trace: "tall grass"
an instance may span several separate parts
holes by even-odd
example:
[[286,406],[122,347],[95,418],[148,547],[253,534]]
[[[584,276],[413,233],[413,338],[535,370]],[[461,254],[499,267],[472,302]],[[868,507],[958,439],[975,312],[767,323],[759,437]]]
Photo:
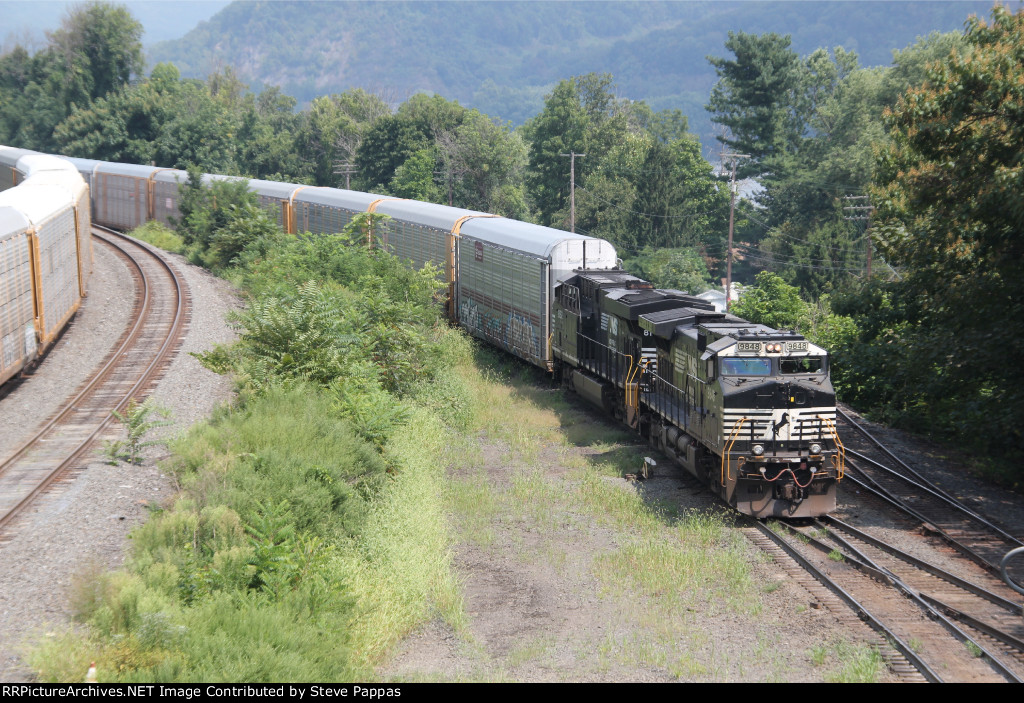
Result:
[[76,588],[76,617],[90,628],[48,639],[31,657],[43,680],[80,680],[83,662],[96,661],[101,681],[329,681],[370,679],[375,664],[395,642],[427,618],[442,617],[458,630],[465,622],[460,591],[452,573],[443,479],[449,433],[469,422],[465,389],[455,369],[470,363],[470,346],[460,334],[440,325],[430,299],[437,285],[431,272],[410,272],[389,256],[349,247],[345,237],[298,240],[264,235],[237,257],[247,268],[237,274],[259,300],[238,321],[250,334],[232,349],[221,349],[206,359],[223,370],[240,370],[241,398],[173,444],[172,470],[181,490],[175,502],[133,533],[133,553],[121,572],[83,575]]
[[158,221],[150,221],[131,231],[128,235],[170,252],[179,254],[184,251],[185,245],[182,237]]

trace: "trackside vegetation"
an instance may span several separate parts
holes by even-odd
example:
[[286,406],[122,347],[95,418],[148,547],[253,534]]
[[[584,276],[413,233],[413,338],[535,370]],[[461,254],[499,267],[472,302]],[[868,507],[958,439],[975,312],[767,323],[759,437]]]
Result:
[[[46,639],[30,656],[43,681],[77,681],[94,660],[102,682],[238,682],[370,680],[400,640],[427,620],[440,620],[472,647],[461,587],[451,567],[455,541],[488,545],[520,516],[547,534],[537,553],[522,554],[570,568],[564,526],[594,534],[612,527],[624,537],[577,568],[622,613],[636,634],[594,640],[580,666],[609,670],[632,666],[639,647],[640,661],[685,679],[722,680],[744,672],[706,652],[687,615],[695,609],[724,608],[736,617],[757,618],[762,606],[747,547],[722,514],[649,502],[621,481],[638,459],[629,435],[590,424],[586,410],[542,387],[536,370],[470,342],[441,318],[437,270],[414,271],[381,249],[367,249],[361,219],[345,234],[295,237],[281,234],[240,188],[195,206],[178,226],[185,255],[217,269],[248,294],[248,306],[234,317],[240,339],[202,355],[202,362],[237,379],[237,400],[171,443],[172,455],[165,465],[179,488],[176,498],[133,532],[131,553],[120,571],[80,573],[73,588],[73,612],[86,627]],[[515,470],[507,486],[473,465],[486,429],[485,441],[506,444]],[[509,672],[481,660],[479,678],[507,678],[517,666],[551,654],[547,645],[522,646],[508,657]],[[251,232],[233,249],[219,246],[228,233]],[[638,591],[649,594],[641,611],[632,606]],[[564,467],[563,477],[547,475],[552,464]]]
[[[798,54],[799,36],[731,31],[707,59],[717,78],[700,116],[673,108],[663,92],[633,101],[627,76],[589,73],[559,79],[557,71],[524,92],[484,81],[472,102],[507,107],[518,128],[440,94],[413,94],[403,102],[359,88],[313,98],[305,109],[274,85],[252,93],[230,65],[202,80],[186,78],[169,62],[145,67],[139,39],[143,28],[124,8],[97,1],[75,9],[37,52],[18,45],[0,56],[0,143],[81,157],[357,190],[447,204],[592,235],[613,243],[630,273],[695,294],[721,283],[731,255],[734,280],[750,287],[759,271],[769,271],[798,295],[807,311],[799,327],[834,352],[834,377],[840,398],[874,419],[932,435],[983,459],[990,473],[1012,486],[1024,483],[1010,454],[1022,439],[1024,399],[1020,365],[1005,361],[1019,355],[1021,229],[1020,119],[1024,13],[994,8],[990,20],[969,19],[961,31],[929,34],[894,52],[889,66],[840,45]],[[242,269],[250,238],[269,239],[275,227],[238,197],[239,183],[217,182],[211,190],[189,189],[185,193],[181,231],[193,260],[220,271]],[[718,127],[724,162],[715,169],[690,129],[708,121]],[[732,170],[757,182],[739,189],[732,251],[727,251]],[[703,102],[690,85],[682,105]],[[677,42],[682,26],[665,31]]]
[[217,202],[195,204],[179,227],[188,254],[236,281],[249,294],[249,305],[235,320],[241,339],[202,358],[205,363],[238,378],[238,400],[172,443],[173,456],[166,465],[180,488],[176,500],[133,533],[131,554],[122,570],[78,579],[73,600],[76,616],[88,629],[48,640],[32,657],[42,680],[78,680],[93,659],[104,681],[313,681],[368,679],[379,656],[425,617],[441,617],[458,630],[463,616],[459,590],[450,568],[449,535],[441,489],[449,435],[466,423],[466,395],[453,369],[469,362],[472,347],[462,333],[444,323],[434,299],[439,287],[435,270],[412,271],[388,253],[353,244],[353,236],[287,237],[277,230],[242,187]]

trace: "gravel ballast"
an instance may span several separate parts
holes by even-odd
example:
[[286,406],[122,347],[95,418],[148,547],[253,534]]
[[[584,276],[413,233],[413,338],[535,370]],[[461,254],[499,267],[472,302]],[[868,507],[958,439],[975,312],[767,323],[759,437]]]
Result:
[[[623,612],[602,600],[591,573],[568,558],[560,571],[546,568],[529,549],[542,533],[519,517],[502,524],[493,547],[485,549],[470,543],[454,544],[456,569],[463,581],[473,635],[480,652],[468,657],[465,641],[439,622],[430,623],[396,648],[395,657],[378,672],[385,677],[472,678],[482,661],[520,680],[672,680],[657,666],[610,670],[566,668],[566,662],[552,656],[558,666],[549,669],[525,655],[535,649],[560,653],[567,643],[601,643],[605,629],[623,618]],[[129,532],[149,516],[149,507],[164,504],[174,495],[173,481],[158,469],[165,450],[150,450],[142,466],[108,465],[97,447],[95,460],[49,491],[0,540],[0,681],[33,681],[34,673],[22,659],[27,644],[69,627],[75,578],[118,567],[125,559]],[[97,244],[95,270],[88,297],[73,323],[41,365],[0,399],[0,456],[5,456],[60,407],[116,341],[127,324],[133,296],[131,278],[122,262],[108,249]],[[191,321],[184,343],[153,394],[154,400],[170,410],[172,425],[158,430],[163,435],[178,434],[232,397],[232,381],[205,370],[192,355],[235,338],[224,318],[240,302],[231,285],[172,255],[192,291]],[[822,672],[794,663],[815,645],[847,636],[830,613],[809,602],[802,588],[787,580],[781,569],[750,554],[760,579],[780,583],[766,600],[764,637],[767,649],[780,652],[768,662],[748,665],[744,680],[816,680]],[[1023,524],[1020,496],[979,484],[942,450],[901,433],[874,427],[883,440],[982,512],[998,514],[1017,533]],[[748,661],[749,647],[743,638],[757,638],[727,616],[694,614],[694,630],[734,661]],[[885,514],[863,504],[855,494],[842,491],[838,516],[872,515],[871,522],[912,551],[927,552],[913,531],[898,528]],[[667,472],[646,484],[645,490],[666,489],[668,498],[692,507],[719,506],[706,492]],[[602,544],[568,533],[557,540],[574,560],[598,550]],[[499,456],[486,465],[496,472],[504,466]],[[530,560],[515,556],[526,549]],[[527,631],[531,622],[540,629]]]
[[[0,665],[0,681],[32,681],[33,674],[22,658],[26,644],[41,636],[66,629],[71,617],[70,597],[75,576],[119,566],[125,558],[128,532],[148,517],[148,506],[157,506],[173,495],[173,482],[156,467],[165,453],[159,448],[149,451],[143,466],[109,465],[103,461],[101,447],[96,447],[95,459],[72,477],[53,487],[0,538]],[[111,347],[128,323],[133,297],[132,280],[124,263],[107,247],[95,245],[95,266],[88,297],[63,337],[36,370],[15,386],[0,402],[0,427],[6,428],[0,440],[0,455],[6,456],[61,406]],[[172,425],[159,429],[162,435],[178,433],[209,414],[215,406],[232,398],[232,381],[203,368],[189,352],[201,352],[235,337],[224,316],[239,305],[239,298],[229,283],[185,262],[182,257],[168,255],[183,273],[192,294],[192,318],[182,346],[152,395],[156,402],[170,411]],[[117,436],[119,429],[114,425],[109,436]]]

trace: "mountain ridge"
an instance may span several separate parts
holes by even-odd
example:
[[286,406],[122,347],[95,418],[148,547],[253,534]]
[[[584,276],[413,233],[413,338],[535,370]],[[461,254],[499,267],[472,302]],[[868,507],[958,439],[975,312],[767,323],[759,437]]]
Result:
[[819,47],[843,46],[859,52],[863,65],[888,65],[892,52],[931,32],[961,29],[970,12],[985,16],[990,6],[983,2],[659,2],[562,2],[510,0],[491,2],[456,2],[433,0],[418,2],[234,2],[178,40],[158,43],[150,49],[150,62],[173,61],[186,77],[201,77],[228,65],[255,88],[275,84],[304,103],[319,95],[358,87],[388,95],[397,103],[416,92],[434,92],[518,125],[541,109],[544,95],[560,79],[593,71],[613,74],[621,97],[648,101],[655,109],[680,108],[689,116],[692,128],[707,142],[712,128],[702,107],[717,76],[705,56],[722,56],[729,31],[790,33],[795,51],[804,55]]

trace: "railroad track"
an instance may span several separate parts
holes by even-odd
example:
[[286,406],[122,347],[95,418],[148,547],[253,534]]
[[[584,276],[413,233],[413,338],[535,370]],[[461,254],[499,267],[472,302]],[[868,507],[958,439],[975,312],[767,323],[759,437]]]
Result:
[[187,286],[175,267],[149,246],[113,231],[94,226],[93,239],[110,246],[127,262],[135,283],[135,297],[132,317],[134,321],[99,365],[96,372],[81,386],[65,406],[48,421],[35,436],[3,460],[0,466],[0,529],[5,528],[47,487],[79,467],[94,442],[111,422],[113,411],[121,411],[132,398],[142,401],[153,389],[183,340],[190,312],[190,300]]
[[[895,674],[906,680],[975,682],[1024,680],[1024,623],[1020,596],[1003,583],[997,566],[1005,553],[1021,543],[995,522],[967,508],[895,455],[840,410],[839,415],[860,437],[846,433],[848,463],[845,481],[855,484],[862,494],[873,495],[917,532],[942,539],[910,554],[891,544],[874,534],[829,516],[817,520],[758,525],[761,544],[771,539],[770,555],[840,618],[856,615],[874,630],[873,641]],[[932,554],[933,559],[920,558],[923,553]]]
[[867,643],[879,652],[888,669],[902,681],[912,683],[938,682],[942,680],[919,660],[912,648],[905,644],[901,648],[885,626],[875,618],[853,597],[841,586],[812,564],[781,534],[764,523],[756,522],[752,527],[744,528],[745,535],[753,544],[771,557],[778,567],[784,570],[790,579],[804,588],[813,599],[813,606],[827,608],[841,623],[843,631],[853,639]]
[[[874,438],[848,415],[838,410],[838,416],[862,438],[858,449],[848,446],[854,443],[847,432],[847,474],[843,481],[849,481],[914,521],[921,523],[926,531],[939,537],[964,556],[997,576],[1000,572],[1000,562],[1006,553],[1024,543],[992,519],[973,511],[899,458]],[[1019,566],[1012,573],[1021,581],[1024,576]]]
[[[758,528],[847,608],[825,603],[835,614],[855,614],[874,630],[874,643],[895,673],[907,680],[921,679],[932,682],[1020,682],[1024,673],[1019,604],[962,581],[930,565],[926,565],[837,520],[827,524],[815,521],[802,525],[773,523]],[[965,614],[942,601],[940,596],[989,620],[957,620],[948,613]]]

